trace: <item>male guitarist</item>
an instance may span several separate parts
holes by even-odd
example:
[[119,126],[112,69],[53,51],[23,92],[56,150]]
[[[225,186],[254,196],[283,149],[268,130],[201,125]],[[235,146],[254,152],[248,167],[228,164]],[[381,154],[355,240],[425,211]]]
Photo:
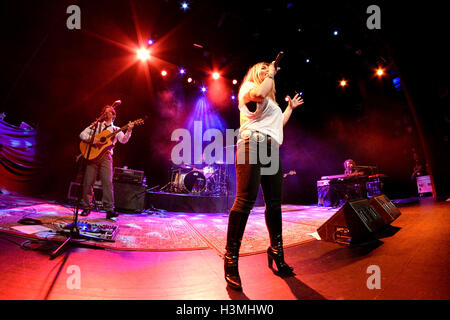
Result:
[[[111,219],[118,216],[114,208],[114,200],[112,179],[113,171],[113,159],[112,161],[113,147],[117,140],[123,144],[127,143],[131,135],[134,124],[133,122],[129,122],[126,133],[120,132],[113,136],[112,147],[107,149],[96,158],[91,160],[87,160],[87,164],[86,171],[83,183],[82,194],[82,205],[84,209],[81,214],[83,217],[89,215],[91,208],[91,200],[92,188],[98,174],[102,183],[103,193],[103,197],[102,201],[107,213],[106,219]],[[98,123],[96,133],[92,125],[86,128],[80,135],[81,141],[89,143],[93,133],[96,136],[105,130],[113,132],[121,128],[114,126],[113,122],[116,116],[116,110],[107,104],[102,111],[102,120]],[[95,137],[93,141],[94,146],[100,145],[99,137]]]

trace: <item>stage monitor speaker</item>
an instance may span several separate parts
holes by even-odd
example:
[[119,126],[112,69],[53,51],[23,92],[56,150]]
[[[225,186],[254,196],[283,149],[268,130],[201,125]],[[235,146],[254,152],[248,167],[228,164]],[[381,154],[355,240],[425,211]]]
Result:
[[120,210],[132,211],[136,212],[145,210],[146,187],[142,185],[138,185],[129,183],[114,182],[114,191],[115,207]]
[[346,202],[340,209],[321,226],[317,230],[318,233],[322,240],[348,245],[356,244],[374,240],[374,233],[379,231],[384,228],[386,224],[380,214],[372,207],[367,199],[359,199]]
[[401,213],[397,207],[383,194],[381,194],[370,199],[370,203],[372,207],[374,207],[377,212],[381,215],[386,224],[389,224],[399,217]]

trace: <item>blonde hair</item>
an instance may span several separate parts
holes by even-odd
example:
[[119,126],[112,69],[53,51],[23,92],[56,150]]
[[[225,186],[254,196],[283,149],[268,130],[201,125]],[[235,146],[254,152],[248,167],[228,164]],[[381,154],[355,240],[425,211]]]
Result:
[[[266,62],[259,62],[250,68],[244,78],[241,85],[240,90],[243,84],[248,81],[254,83],[259,86],[265,79],[267,77],[264,73],[264,72],[268,72],[269,66],[270,64]],[[275,89],[275,85],[273,85],[272,90],[269,92],[268,97],[271,98],[276,104],[276,99],[275,95],[276,91]]]

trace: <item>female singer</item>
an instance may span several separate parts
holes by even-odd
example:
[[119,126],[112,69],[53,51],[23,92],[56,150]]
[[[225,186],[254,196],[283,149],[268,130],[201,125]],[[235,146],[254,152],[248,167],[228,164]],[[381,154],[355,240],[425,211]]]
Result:
[[[270,246],[267,251],[269,268],[271,268],[275,260],[279,274],[292,275],[294,270],[284,260],[282,236],[282,219],[281,215],[282,185],[283,179],[278,147],[283,143],[283,127],[289,119],[294,109],[304,102],[297,93],[292,99],[288,97],[289,103],[283,114],[275,98],[275,77],[279,69],[275,67],[274,62],[270,63],[260,62],[250,68],[245,77],[239,91],[240,125],[236,156],[237,195],[229,216],[227,235],[226,252],[224,259],[225,280],[232,289],[242,290],[241,281],[238,270],[238,258],[242,239],[249,214],[253,207],[261,184],[265,202],[265,219],[270,238]],[[265,148],[275,170],[268,174],[264,174],[264,169],[270,169],[266,161],[261,161],[261,150]],[[258,161],[250,161],[255,155]]]

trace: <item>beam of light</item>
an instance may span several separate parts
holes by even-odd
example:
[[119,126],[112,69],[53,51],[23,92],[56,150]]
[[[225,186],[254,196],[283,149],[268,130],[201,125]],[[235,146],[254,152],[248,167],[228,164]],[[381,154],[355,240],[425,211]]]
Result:
[[122,74],[135,65],[135,61],[134,59],[130,59],[126,59],[130,61],[121,68],[115,72],[112,76],[107,76],[105,77],[106,81],[98,86],[84,98],[84,100],[88,100],[92,95],[98,91],[103,88],[117,78]]
[[[216,129],[222,132],[223,136],[226,131],[227,125],[225,121],[218,112],[216,108],[212,105],[209,99],[205,96],[201,95],[195,102],[194,106],[185,121],[184,127],[191,132],[191,136],[195,137],[194,133],[195,123],[196,121],[200,121],[202,125],[202,138],[206,130],[211,129]],[[202,140],[202,151],[210,142],[207,141],[203,142]],[[193,151],[191,155],[194,155]]]
[[134,26],[135,26],[136,36],[137,36],[138,44],[142,48],[145,42],[142,33],[138,23],[138,20],[135,7],[133,1],[130,1],[130,6],[132,14]]
[[151,39],[149,39],[147,43],[149,45],[151,45],[155,42]]
[[208,89],[204,86],[201,87],[201,92],[205,93],[207,90]]

